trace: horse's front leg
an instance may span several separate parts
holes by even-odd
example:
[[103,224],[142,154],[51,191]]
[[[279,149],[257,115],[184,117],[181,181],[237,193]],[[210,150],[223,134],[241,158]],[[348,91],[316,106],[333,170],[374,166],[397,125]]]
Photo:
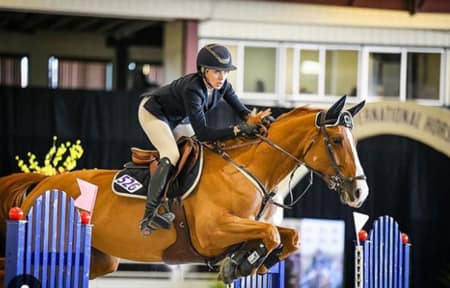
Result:
[[299,234],[297,230],[292,228],[277,226],[278,231],[280,235],[281,241],[280,246],[273,250],[267,257],[262,265],[258,269],[258,273],[261,274],[267,273],[268,269],[274,265],[278,262],[285,259],[290,255],[299,249]]
[[277,227],[269,223],[261,222],[245,218],[241,218],[233,215],[219,217],[216,222],[211,219],[207,219],[203,224],[197,226],[197,232],[204,237],[198,238],[198,241],[203,251],[207,252],[206,255],[214,255],[226,248],[236,244],[251,240],[255,240],[260,239],[264,245],[267,252],[270,252],[280,244],[281,239]]
[[219,276],[225,283],[229,283],[237,277],[247,275],[255,271],[263,262],[266,256],[279,246],[281,242],[280,235],[276,226],[271,224],[230,215],[221,217],[213,226],[211,219],[196,227],[201,237],[196,236],[202,250],[208,251],[210,255],[215,253],[217,255],[217,251],[221,251],[235,244],[255,240],[256,245],[248,249],[237,252],[227,259],[222,263],[221,272]]

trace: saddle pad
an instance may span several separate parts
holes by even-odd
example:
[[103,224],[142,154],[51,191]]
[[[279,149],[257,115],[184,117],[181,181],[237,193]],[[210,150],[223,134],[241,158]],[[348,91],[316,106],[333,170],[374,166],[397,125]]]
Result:
[[[142,166],[129,162],[124,165],[124,169],[117,172],[112,181],[112,191],[119,196],[135,198],[146,199],[147,195],[147,187],[150,181],[150,175],[148,166]],[[189,173],[185,173],[185,171],[181,171],[180,173],[170,185],[167,194],[168,198],[180,197],[184,199],[191,193],[198,184],[203,166],[203,147],[201,147],[200,155],[199,159]]]

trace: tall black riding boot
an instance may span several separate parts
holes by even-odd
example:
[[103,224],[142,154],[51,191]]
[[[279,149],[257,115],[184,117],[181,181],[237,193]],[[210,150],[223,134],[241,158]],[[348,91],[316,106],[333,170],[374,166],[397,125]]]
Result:
[[140,228],[141,232],[144,236],[148,236],[155,230],[159,227],[166,229],[170,229],[171,224],[175,217],[174,213],[168,212],[161,215],[158,214],[158,209],[160,205],[160,200],[162,192],[163,192],[170,174],[174,167],[170,162],[168,158],[161,158],[159,165],[156,170],[154,174],[151,178],[148,187],[147,199],[145,213],[143,218],[140,224]]

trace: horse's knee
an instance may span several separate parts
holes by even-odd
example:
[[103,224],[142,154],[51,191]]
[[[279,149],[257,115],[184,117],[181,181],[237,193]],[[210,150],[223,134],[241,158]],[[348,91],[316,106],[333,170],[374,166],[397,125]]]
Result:
[[298,230],[294,229],[289,229],[290,233],[291,245],[294,247],[292,248],[298,249],[300,244],[299,238],[299,234]]
[[89,279],[93,279],[106,274],[114,272],[117,270],[119,263],[119,258],[106,254],[92,247],[91,254],[91,263]]
[[268,224],[264,230],[266,236],[262,239],[264,243],[266,248],[269,252],[271,251],[280,245],[281,241],[280,236],[280,234],[278,230],[275,226]]
[[279,259],[284,259],[294,252],[299,249],[300,242],[299,241],[299,232],[295,229],[287,229],[289,230],[285,230],[284,235],[282,241],[284,246],[282,250]]

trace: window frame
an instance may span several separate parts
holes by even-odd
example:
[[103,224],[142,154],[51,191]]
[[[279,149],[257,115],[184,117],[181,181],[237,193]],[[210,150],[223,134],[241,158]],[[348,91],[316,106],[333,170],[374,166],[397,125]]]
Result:
[[[429,48],[411,47],[409,48],[404,48],[405,54],[404,59],[406,63],[405,72],[404,70],[405,78],[405,86],[404,97],[401,101],[413,101],[419,104],[429,105],[431,106],[444,105],[445,81],[446,60],[445,49],[441,48]],[[439,95],[438,99],[420,99],[422,98],[414,99],[406,99],[407,75],[406,66],[407,68],[407,53],[425,53],[423,54],[429,53],[440,54],[441,58],[440,60],[439,83],[439,91],[438,95]]]
[[[232,45],[237,47],[237,59],[232,59],[237,67],[236,84],[235,91],[243,101],[258,105],[273,105],[285,107],[294,107],[301,103],[331,103],[343,95],[325,95],[325,88],[326,50],[349,50],[358,52],[357,83],[357,93],[355,97],[348,97],[348,102],[357,102],[365,99],[369,101],[395,100],[400,101],[410,101],[425,105],[440,106],[450,103],[450,81],[449,77],[450,73],[450,49],[435,47],[421,47],[385,46],[354,44],[331,44],[270,41],[263,41],[202,38],[199,42],[199,48],[209,43],[214,42],[226,45]],[[439,92],[439,99],[406,99],[407,77],[407,56],[409,52],[416,53],[438,53],[441,57]],[[251,93],[243,91],[244,77],[244,47],[271,47],[276,49],[275,93]],[[369,53],[400,53],[400,70],[399,97],[384,97],[376,95],[368,95],[369,77]],[[301,50],[319,50],[318,94],[299,93],[300,81],[300,75]],[[284,66],[287,60],[287,49],[293,49],[292,75],[286,75],[286,70]],[[292,77],[292,94],[286,93],[286,85],[288,77]]]
[[368,46],[362,47],[362,68],[360,76],[361,78],[361,95],[364,99],[377,101],[388,100],[393,100],[398,98],[390,97],[385,97],[377,95],[369,95],[369,53],[394,54],[400,54],[400,61],[399,96],[398,100],[406,99],[406,65],[404,65],[404,58],[406,55],[401,47]]

